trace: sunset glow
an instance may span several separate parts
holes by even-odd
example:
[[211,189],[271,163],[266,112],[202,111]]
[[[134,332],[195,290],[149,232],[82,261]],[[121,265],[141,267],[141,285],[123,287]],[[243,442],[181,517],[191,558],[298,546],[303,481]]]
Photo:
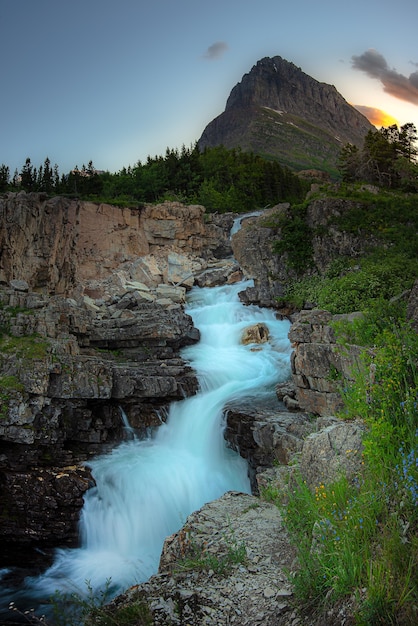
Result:
[[399,125],[398,120],[389,114],[377,108],[361,105],[352,105],[360,112],[374,125],[379,128],[382,127],[387,127],[395,124]]

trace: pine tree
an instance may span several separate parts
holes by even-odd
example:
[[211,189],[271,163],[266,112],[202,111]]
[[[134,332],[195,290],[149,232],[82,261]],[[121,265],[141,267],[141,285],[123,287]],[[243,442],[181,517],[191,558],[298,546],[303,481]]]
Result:
[[1,165],[0,166],[0,192],[6,191],[9,185],[10,179],[10,172],[9,167],[3,164]]
[[33,168],[30,158],[28,157],[25,162],[25,164],[22,168],[20,173],[21,181],[21,187],[26,191],[33,191],[36,185],[36,169]]

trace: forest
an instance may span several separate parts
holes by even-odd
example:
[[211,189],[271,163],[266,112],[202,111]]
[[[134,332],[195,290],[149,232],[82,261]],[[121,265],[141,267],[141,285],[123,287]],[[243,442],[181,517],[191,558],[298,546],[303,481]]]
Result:
[[184,145],[181,151],[167,148],[165,156],[148,157],[145,163],[138,162],[135,166],[124,168],[115,174],[96,170],[91,161],[80,169],[76,166],[71,172],[60,176],[58,165],[52,166],[48,157],[40,167],[34,167],[29,157],[22,168],[11,177],[8,165],[0,165],[0,192],[11,191],[44,192],[50,195],[59,195],[115,204],[134,205],[172,200],[205,206],[208,212],[243,212],[274,205],[283,201],[301,201],[309,187],[309,183],[277,162],[267,160],[259,156],[236,149],[229,150],[221,146],[200,151],[196,145],[188,150]]

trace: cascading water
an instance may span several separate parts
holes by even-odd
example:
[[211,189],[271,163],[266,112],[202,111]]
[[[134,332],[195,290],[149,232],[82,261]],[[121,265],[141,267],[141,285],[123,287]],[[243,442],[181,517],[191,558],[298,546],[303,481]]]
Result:
[[[251,492],[246,462],[226,445],[223,435],[223,409],[228,404],[260,399],[274,392],[274,385],[289,376],[290,347],[287,337],[289,322],[276,319],[274,312],[253,306],[242,306],[237,294],[250,283],[240,283],[235,285],[200,289],[195,287],[190,293],[187,310],[201,334],[201,342],[183,350],[183,357],[190,362],[199,377],[200,390],[197,395],[172,405],[166,422],[147,440],[132,439],[121,444],[109,454],[97,458],[90,463],[96,483],[86,494],[80,524],[81,548],[58,550],[54,563],[41,577],[28,579],[26,588],[20,592],[40,604],[56,591],[84,594],[87,580],[93,592],[99,592],[111,581],[112,593],[117,593],[136,583],[144,581],[157,571],[162,545],[166,537],[180,528],[190,513],[230,490]],[[259,322],[266,324],[270,334],[269,342],[259,345],[242,345],[240,338],[244,328]]]

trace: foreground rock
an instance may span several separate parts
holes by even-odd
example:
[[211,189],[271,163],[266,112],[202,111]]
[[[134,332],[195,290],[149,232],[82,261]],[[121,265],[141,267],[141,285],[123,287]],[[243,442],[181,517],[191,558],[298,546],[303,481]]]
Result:
[[117,611],[126,604],[141,603],[146,604],[153,624],[167,626],[192,624],[218,626],[222,624],[277,626],[283,624],[303,624],[292,607],[292,592],[285,570],[292,567],[294,556],[279,511],[274,505],[263,502],[252,496],[231,492],[217,500],[210,503],[190,516],[181,530],[165,541],[158,574],[145,583],[133,588],[113,602],[112,610]]

